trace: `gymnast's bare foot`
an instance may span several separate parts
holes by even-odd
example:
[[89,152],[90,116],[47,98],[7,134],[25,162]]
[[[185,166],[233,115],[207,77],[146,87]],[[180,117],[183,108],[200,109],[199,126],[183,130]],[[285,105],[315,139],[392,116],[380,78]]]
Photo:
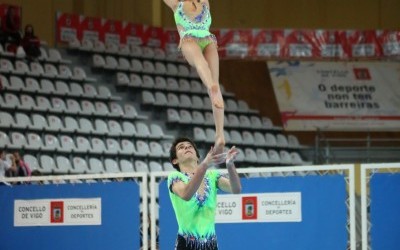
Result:
[[224,151],[225,144],[225,140],[223,136],[217,136],[215,137],[214,154],[219,155],[217,154],[222,154]]
[[210,90],[210,97],[212,105],[216,107],[216,108],[223,109],[224,107],[224,103],[222,97],[221,93],[220,95],[220,90],[218,85],[213,85]]

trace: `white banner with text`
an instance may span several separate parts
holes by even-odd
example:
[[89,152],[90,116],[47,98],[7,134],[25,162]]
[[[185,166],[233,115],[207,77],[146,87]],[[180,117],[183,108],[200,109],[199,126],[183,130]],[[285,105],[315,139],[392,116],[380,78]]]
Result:
[[101,225],[101,198],[91,198],[87,199],[62,199],[52,200],[48,199],[26,200],[14,200],[14,226],[60,226],[83,225]]
[[216,223],[227,223],[250,222],[302,222],[301,197],[301,192],[287,192],[285,193],[268,193],[246,194],[238,194],[218,195],[217,201],[216,218]]
[[382,130],[397,130],[400,126],[400,63],[392,62],[340,62],[273,61],[267,62],[283,125],[286,130],[308,131],[315,130],[352,130],[359,131]]

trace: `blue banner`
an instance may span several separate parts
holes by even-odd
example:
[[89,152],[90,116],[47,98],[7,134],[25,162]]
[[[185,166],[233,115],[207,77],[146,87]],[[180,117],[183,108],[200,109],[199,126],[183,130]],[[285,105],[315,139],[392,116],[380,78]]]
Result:
[[372,226],[371,229],[371,243],[372,249],[377,250],[383,249],[386,250],[398,250],[400,245],[400,213],[399,215],[400,207],[400,174],[392,174],[376,173],[371,177],[370,184],[370,196],[371,200],[370,211],[370,218]]
[[[271,250],[294,249],[318,249],[331,250],[346,249],[348,238],[346,226],[347,222],[347,213],[346,200],[347,194],[344,176],[338,175],[324,175],[326,176],[283,177],[242,179],[242,193],[294,192],[301,192],[302,206],[302,222],[266,223],[262,222],[252,223],[229,223],[216,225],[219,249],[266,249]],[[160,231],[159,242],[161,250],[173,249],[178,229],[173,209],[170,201],[166,182],[161,182],[159,196],[160,214],[159,219]]]
[[[0,186],[0,250],[20,250],[24,249],[37,250],[81,250],[140,249],[140,215],[139,208],[140,200],[138,183],[130,182],[117,182],[82,184],[38,185],[22,185],[10,187],[6,186]],[[56,199],[69,199],[72,198],[80,199],[85,198],[101,198],[101,225],[93,226],[42,226],[14,227],[14,200]]]

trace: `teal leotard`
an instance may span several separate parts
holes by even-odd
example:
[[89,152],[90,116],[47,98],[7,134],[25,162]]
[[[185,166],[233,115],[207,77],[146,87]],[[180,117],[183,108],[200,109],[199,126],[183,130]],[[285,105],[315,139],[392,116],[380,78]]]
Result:
[[175,22],[177,26],[179,34],[181,39],[181,43],[187,40],[195,40],[203,51],[210,43],[217,43],[216,38],[209,30],[212,21],[211,14],[208,7],[204,2],[202,5],[202,9],[201,13],[192,19],[188,17],[185,13],[183,9],[183,2],[179,2],[177,7],[174,13]]
[[196,192],[190,200],[186,201],[181,198],[172,192],[172,185],[176,182],[182,181],[182,182],[187,183],[190,181],[190,177],[183,173],[177,171],[169,174],[168,179],[169,194],[176,216],[179,228],[178,235],[182,236],[186,241],[186,244],[190,245],[195,249],[203,249],[209,247],[213,244],[216,244],[215,221],[215,211],[217,203],[217,198],[218,181],[222,174],[214,170],[207,171],[204,179],[205,185],[204,194],[202,195]]

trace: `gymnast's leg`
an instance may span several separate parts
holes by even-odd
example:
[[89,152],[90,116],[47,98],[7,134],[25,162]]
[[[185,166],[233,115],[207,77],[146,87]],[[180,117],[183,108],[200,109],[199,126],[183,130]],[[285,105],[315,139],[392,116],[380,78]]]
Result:
[[222,95],[218,95],[219,90],[219,86],[218,82],[215,82],[212,76],[212,73],[207,61],[204,56],[202,51],[200,47],[195,41],[187,40],[181,43],[181,50],[185,58],[191,66],[195,67],[203,83],[207,88],[209,92],[211,103],[216,107],[221,109],[225,107],[223,102]]
[[189,64],[195,67],[201,79],[206,86],[212,103],[212,107],[216,130],[216,134],[214,150],[218,154],[223,152],[225,144],[224,133],[224,105],[222,96],[219,85],[219,59],[216,44],[211,43],[202,51],[199,45],[194,41],[186,41],[181,44],[182,52]]
[[[219,98],[223,99],[221,91],[219,87],[219,57],[216,43],[211,43],[206,46],[203,52],[205,58],[208,63],[211,73],[213,80],[213,82],[217,83],[218,87],[216,94]],[[215,147],[217,152],[222,153],[225,145],[224,132],[224,109],[219,109],[214,106],[212,107],[216,126],[216,137],[215,139],[216,143]]]

